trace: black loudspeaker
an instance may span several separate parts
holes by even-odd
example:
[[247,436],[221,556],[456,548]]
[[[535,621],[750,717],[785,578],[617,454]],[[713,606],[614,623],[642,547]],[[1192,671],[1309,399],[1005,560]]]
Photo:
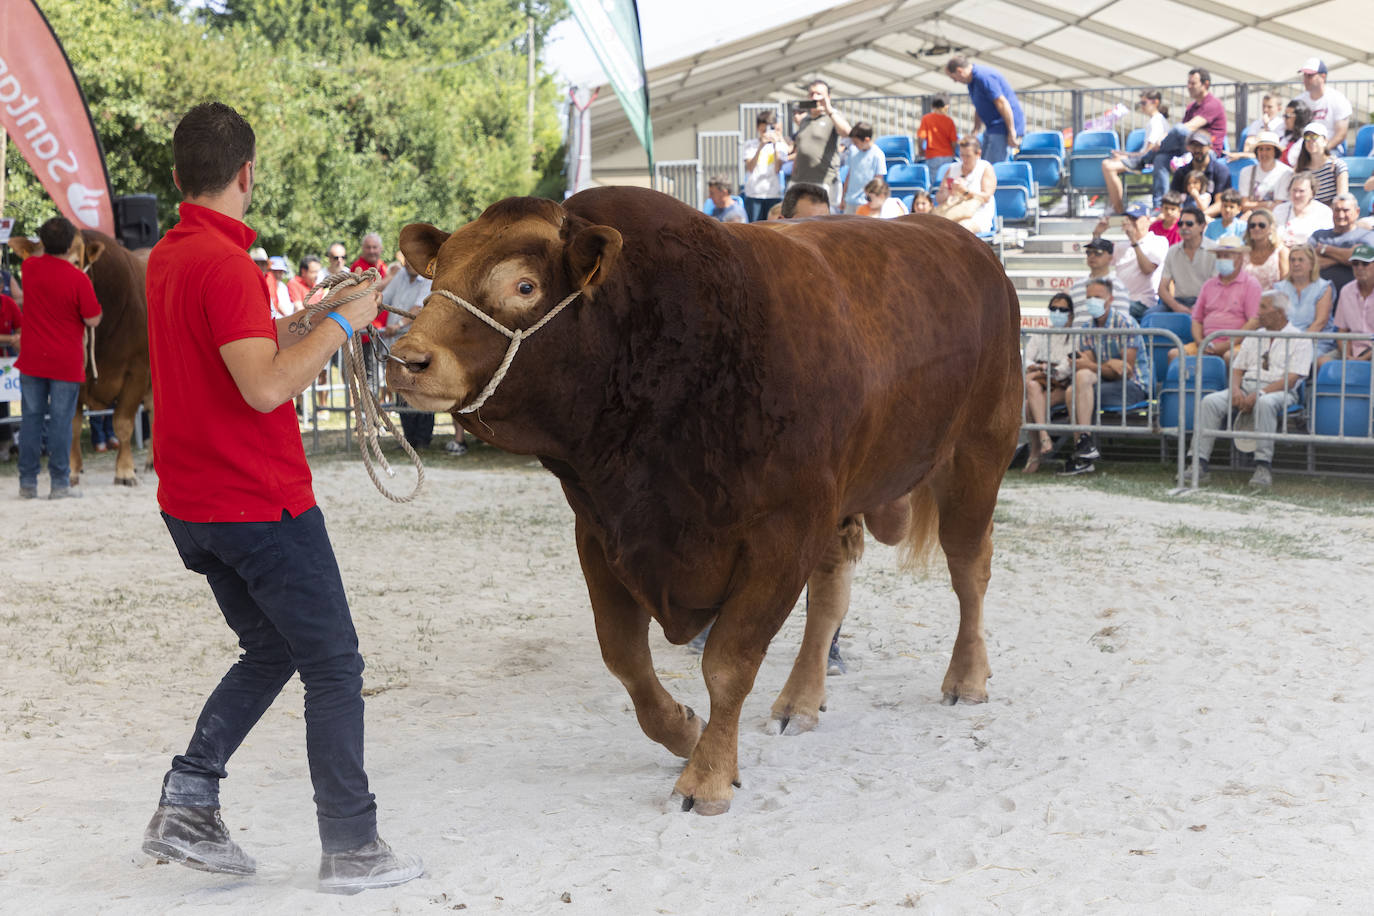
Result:
[[117,197],[113,200],[117,239],[128,249],[151,248],[160,238],[156,195],[146,194]]

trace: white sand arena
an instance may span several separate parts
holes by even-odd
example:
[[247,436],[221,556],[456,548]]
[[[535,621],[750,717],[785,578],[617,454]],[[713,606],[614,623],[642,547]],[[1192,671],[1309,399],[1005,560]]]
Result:
[[[22,503],[2,493],[7,575],[0,596],[0,913],[145,913],[466,912],[635,914],[1032,913],[1357,913],[1374,911],[1374,663],[1374,513],[1367,502],[1342,514],[1226,495],[1174,501],[1105,495],[1072,482],[1013,480],[1004,488],[986,616],[993,675],[988,705],[941,707],[938,696],[958,613],[942,568],[922,581],[896,570],[894,551],[869,542],[842,639],[850,673],[829,679],[829,704],[817,732],[770,738],[763,728],[801,637],[800,609],[779,634],[744,711],[740,740],[741,788],[728,815],[709,819],[671,809],[667,801],[681,762],[641,735],[623,689],[602,666],[572,539],[572,517],[553,478],[531,463],[488,455],[431,468],[428,494],[410,508],[384,501],[355,460],[316,463],[316,486],[343,569],[367,663],[368,762],[385,839],[426,859],[427,877],[398,888],[338,899],[314,892],[319,851],[304,750],[301,690],[294,681],[235,757],[223,789],[224,820],[262,869],[248,881],[154,863],[138,847],[170,757],[183,749],[201,702],[231,661],[235,647],[203,580],[182,568],[158,515],[153,482],[135,490],[112,487],[108,457],[92,462],[83,501]],[[668,688],[703,714],[708,708],[698,657],[655,636],[656,663]]]

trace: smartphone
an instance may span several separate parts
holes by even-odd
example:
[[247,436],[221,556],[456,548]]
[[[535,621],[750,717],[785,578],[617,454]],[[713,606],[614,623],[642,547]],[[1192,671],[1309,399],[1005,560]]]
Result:
[[804,110],[814,109],[819,106],[819,101],[814,99],[807,99],[797,103],[797,107]]

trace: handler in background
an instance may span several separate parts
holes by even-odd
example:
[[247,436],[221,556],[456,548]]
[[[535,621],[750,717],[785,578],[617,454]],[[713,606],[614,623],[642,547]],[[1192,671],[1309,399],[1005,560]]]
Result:
[[153,390],[158,409],[158,497],[166,525],[187,568],[205,575],[228,624],[236,633],[243,652],[207,700],[185,754],[174,758],[142,847],[146,853],[210,871],[248,875],[256,863],[233,841],[219,816],[219,786],[229,759],[296,670],[305,685],[306,746],[322,845],[320,890],[346,893],[403,883],[423,873],[419,858],[395,854],[376,834],[376,807],[363,764],[362,660],[335,557],[314,494],[292,403],[357,327],[365,327],[379,312],[375,290],[319,318],[309,331],[298,315],[272,320],[259,272],[245,251],[257,236],[242,220],[251,201],[255,174],[255,132],[236,111],[213,101],[192,108],[180,121],[173,136],[174,180],[183,194],[179,222],[150,253],[147,282]]

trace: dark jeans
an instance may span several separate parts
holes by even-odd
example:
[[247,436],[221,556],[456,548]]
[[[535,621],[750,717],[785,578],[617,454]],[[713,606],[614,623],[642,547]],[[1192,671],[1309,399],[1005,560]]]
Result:
[[305,687],[306,746],[322,845],[326,853],[346,851],[371,842],[376,836],[375,801],[364,769],[362,677],[363,665],[340,574],[318,506],[293,519],[285,514],[276,522],[187,523],[162,514],[186,568],[205,575],[227,622],[237,635],[242,652],[205,703],[186,753],[174,758],[163,784],[161,804],[218,806],[220,780],[227,777],[227,761],[297,670]]
[[[404,411],[400,413],[401,425],[405,438],[413,448],[420,449],[429,447],[432,441],[435,417],[434,413],[424,413]],[[397,399],[398,405],[407,406],[405,401],[398,394]]]
[[113,435],[112,413],[105,415],[97,415],[90,418],[92,446],[98,446],[107,442]]
[[52,487],[58,489],[69,487],[72,428],[80,387],[79,383],[22,375],[20,379],[22,408],[20,448],[18,469],[20,488],[36,488],[42,449],[45,443],[48,451],[48,467]]
[[1172,174],[1170,168],[1171,160],[1187,151],[1187,140],[1190,135],[1182,126],[1175,125],[1165,137],[1153,157],[1152,188],[1152,201],[1155,208],[1159,208],[1162,197],[1168,190]]
[[775,205],[781,203],[782,198],[759,198],[744,196],[743,203],[748,222],[766,221],[768,211]]

